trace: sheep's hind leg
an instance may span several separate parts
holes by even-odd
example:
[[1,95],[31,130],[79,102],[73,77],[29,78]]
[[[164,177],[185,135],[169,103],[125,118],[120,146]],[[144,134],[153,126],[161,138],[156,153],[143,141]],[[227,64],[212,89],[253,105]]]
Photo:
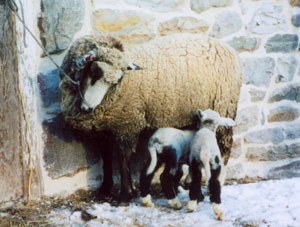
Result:
[[209,184],[210,200],[212,204],[213,210],[217,219],[220,220],[224,219],[223,218],[223,212],[221,206],[221,186],[220,179],[221,167],[220,165],[215,169],[211,169],[211,177],[209,180]]
[[165,164],[165,168],[163,172],[160,177],[160,180],[163,192],[168,200],[168,204],[173,208],[175,209],[179,209],[183,206],[182,205],[178,199],[177,196],[177,192],[175,189],[175,183],[174,185],[175,176],[177,168],[176,156],[176,152],[172,150],[172,147],[171,150],[165,150],[163,156],[165,157],[163,157]]
[[189,195],[190,200],[187,206],[187,209],[191,212],[195,211],[197,207],[197,203],[201,201],[203,201],[204,197],[201,190],[202,173],[201,172],[201,164],[194,159],[193,159],[191,163],[190,170],[192,180],[190,188]]
[[180,164],[177,170],[176,174],[174,178],[174,188],[176,192],[177,194],[178,192],[178,187],[180,183],[180,181],[183,175],[182,164]]
[[158,159],[154,169],[151,173],[147,174],[147,172],[151,162],[151,158],[150,160],[149,158],[146,164],[143,168],[140,175],[140,191],[141,201],[143,205],[147,207],[151,207],[152,205],[151,197],[150,192],[151,182],[153,178],[155,173],[160,166],[161,164],[161,163]]

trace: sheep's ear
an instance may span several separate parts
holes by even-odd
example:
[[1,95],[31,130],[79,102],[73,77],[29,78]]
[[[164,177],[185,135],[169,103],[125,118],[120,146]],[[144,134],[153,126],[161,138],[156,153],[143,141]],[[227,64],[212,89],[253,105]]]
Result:
[[235,126],[235,121],[230,118],[225,118],[221,117],[220,121],[220,125],[232,127]]
[[144,68],[137,65],[133,63],[129,63],[127,67],[127,70],[143,70]]

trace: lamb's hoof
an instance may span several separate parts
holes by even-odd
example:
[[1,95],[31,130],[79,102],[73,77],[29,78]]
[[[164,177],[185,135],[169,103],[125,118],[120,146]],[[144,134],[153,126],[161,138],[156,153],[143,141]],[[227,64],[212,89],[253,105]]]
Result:
[[212,205],[213,211],[217,220],[223,220],[223,213],[222,209],[221,204],[219,204],[213,203]]
[[172,208],[177,210],[182,208],[182,205],[180,201],[179,201],[177,197],[176,197],[173,199],[168,200],[168,203]]
[[151,207],[153,204],[152,203],[151,196],[149,193],[147,196],[143,197],[141,197],[141,202],[143,206],[147,207]]
[[183,182],[183,184],[181,184],[181,187],[185,190],[189,190],[191,185],[191,182],[185,182],[187,181]]
[[203,194],[201,193],[197,199],[197,201],[198,203],[204,201],[204,197],[205,198]]
[[183,186],[178,186],[178,190],[180,193],[188,195],[189,191],[190,190],[186,190]]
[[194,212],[196,210],[197,206],[197,200],[190,200],[187,205],[187,208],[188,212]]

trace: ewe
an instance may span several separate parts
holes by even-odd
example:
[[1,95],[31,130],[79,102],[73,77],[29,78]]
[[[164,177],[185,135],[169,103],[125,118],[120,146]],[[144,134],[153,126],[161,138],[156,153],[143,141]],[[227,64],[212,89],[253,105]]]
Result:
[[[211,108],[228,117],[235,118],[242,80],[242,71],[237,56],[228,46],[212,38],[195,35],[181,34],[162,37],[143,44],[128,46],[123,50],[122,44],[114,39],[103,37],[89,37],[81,38],[72,45],[64,59],[62,66],[65,72],[70,75],[72,79],[80,81],[80,88],[65,77],[61,77],[61,108],[68,123],[75,128],[91,132],[106,130],[115,137],[118,148],[118,154],[120,165],[121,185],[120,202],[129,201],[133,193],[133,188],[129,163],[131,155],[135,150],[140,133],[147,128],[154,129],[166,127],[182,128],[194,124],[189,116],[190,112],[198,108],[206,109]],[[113,186],[112,167],[112,150],[102,151],[104,174],[104,180],[101,187],[101,192],[110,192]],[[229,154],[232,143],[232,131],[219,130],[222,135],[219,141],[222,146],[222,152]],[[81,69],[74,70],[74,60],[85,55],[92,50],[96,56]],[[127,71],[127,66],[133,62],[144,69]],[[86,114],[86,109],[92,110]]]

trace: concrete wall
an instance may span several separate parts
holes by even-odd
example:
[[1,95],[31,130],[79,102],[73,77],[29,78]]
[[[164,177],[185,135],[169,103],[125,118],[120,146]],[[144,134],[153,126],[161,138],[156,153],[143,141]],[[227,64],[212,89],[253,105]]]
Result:
[[[74,39],[87,34],[111,34],[119,37],[126,43],[142,43],[163,35],[181,32],[206,34],[229,43],[239,54],[242,61],[245,76],[237,114],[237,126],[234,131],[235,145],[229,162],[228,177],[234,179],[248,177],[280,178],[300,175],[300,94],[299,46],[300,6],[299,0],[263,0],[259,1],[249,0],[222,0],[208,1],[186,0],[155,1],[149,0],[55,0],[51,1],[41,0],[41,7],[38,1],[30,1],[26,5],[35,11],[41,9],[39,14],[28,15],[33,30],[39,29],[40,40],[58,64],[60,65],[66,49]],[[23,56],[28,56],[26,63],[31,66],[30,79],[34,88],[37,82],[41,92],[26,90],[25,93],[34,100],[39,97],[41,101],[38,107],[40,113],[38,122],[32,123],[33,127],[43,132],[32,138],[36,146],[36,152],[40,153],[41,176],[44,194],[48,195],[64,191],[71,192],[78,188],[99,185],[102,178],[100,170],[100,151],[110,147],[106,147],[104,135],[88,135],[74,130],[65,125],[60,114],[57,70],[45,55],[36,53],[31,56],[25,47]],[[36,119],[35,109],[28,109],[31,118]],[[28,108],[34,106],[35,101],[28,101]],[[36,67],[40,67],[38,75],[34,73]],[[36,49],[36,44],[29,42]],[[36,139],[41,134],[43,139]],[[18,41],[22,43],[21,35]],[[95,136],[101,138],[95,140]]]

